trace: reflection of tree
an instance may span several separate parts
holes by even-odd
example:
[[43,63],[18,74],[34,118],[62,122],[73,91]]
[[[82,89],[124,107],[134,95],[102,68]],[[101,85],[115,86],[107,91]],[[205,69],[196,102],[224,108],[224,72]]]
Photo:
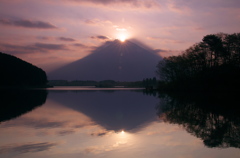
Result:
[[187,131],[197,137],[202,139],[204,144],[209,147],[221,147],[219,148],[233,147],[240,148],[240,118],[239,114],[240,110],[237,109],[237,104],[238,104],[236,96],[232,95],[231,96],[221,95],[190,95],[183,94],[181,95],[160,95],[161,101],[157,108],[159,117],[163,118],[164,121],[175,124],[179,124],[183,126]]
[[150,90],[144,90],[142,91],[144,95],[147,95],[156,97],[157,95],[157,91],[152,90],[154,91],[151,90],[149,91]]
[[1,90],[0,93],[0,122],[6,121],[17,117],[27,112],[32,110],[38,106],[40,106],[45,103],[47,95],[47,91],[45,90]]

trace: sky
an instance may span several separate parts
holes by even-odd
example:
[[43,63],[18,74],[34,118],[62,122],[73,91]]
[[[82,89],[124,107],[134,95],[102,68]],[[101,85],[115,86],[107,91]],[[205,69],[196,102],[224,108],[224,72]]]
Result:
[[108,40],[121,39],[135,39],[142,42],[163,57],[179,54],[194,44],[201,41],[204,36],[208,34],[213,34],[222,32],[231,34],[232,33],[240,32],[240,1],[238,0],[176,0],[40,0],[0,0],[0,51],[4,53],[11,54],[31,63],[49,72],[60,66],[80,59],[86,56],[99,46]]

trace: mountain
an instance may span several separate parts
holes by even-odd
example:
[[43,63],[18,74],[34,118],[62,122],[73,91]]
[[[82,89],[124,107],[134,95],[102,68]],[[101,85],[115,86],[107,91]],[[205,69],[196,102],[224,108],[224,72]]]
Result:
[[47,77],[45,72],[41,69],[33,65],[14,56],[0,52],[0,75],[1,73],[0,80],[0,87],[11,86],[45,86],[47,82]]
[[103,80],[129,81],[134,81],[141,80],[145,78],[151,78],[155,76],[155,69],[157,64],[161,59],[161,57],[155,54],[152,50],[144,48],[140,45],[130,41],[129,39],[124,42],[117,40],[113,41],[109,41],[105,43],[92,52],[90,55],[82,59],[76,61],[60,68],[48,74],[48,78],[51,80],[59,79],[72,80],[94,80],[98,81]]

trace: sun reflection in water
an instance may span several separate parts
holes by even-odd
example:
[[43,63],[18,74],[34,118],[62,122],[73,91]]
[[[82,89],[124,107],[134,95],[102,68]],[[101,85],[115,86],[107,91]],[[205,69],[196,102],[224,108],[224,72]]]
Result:
[[130,133],[129,133],[124,130],[118,130],[120,131],[116,132],[118,139],[119,137],[122,141],[124,139],[125,140],[129,139],[130,135]]

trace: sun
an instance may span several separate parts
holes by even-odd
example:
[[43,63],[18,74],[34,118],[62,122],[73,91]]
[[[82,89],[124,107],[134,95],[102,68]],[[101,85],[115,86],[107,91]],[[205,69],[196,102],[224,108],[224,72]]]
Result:
[[124,42],[126,40],[126,36],[123,34],[119,36],[119,40],[122,42]]
[[129,36],[125,33],[120,33],[117,35],[117,39],[121,41],[121,42],[125,42],[125,41],[128,37]]

